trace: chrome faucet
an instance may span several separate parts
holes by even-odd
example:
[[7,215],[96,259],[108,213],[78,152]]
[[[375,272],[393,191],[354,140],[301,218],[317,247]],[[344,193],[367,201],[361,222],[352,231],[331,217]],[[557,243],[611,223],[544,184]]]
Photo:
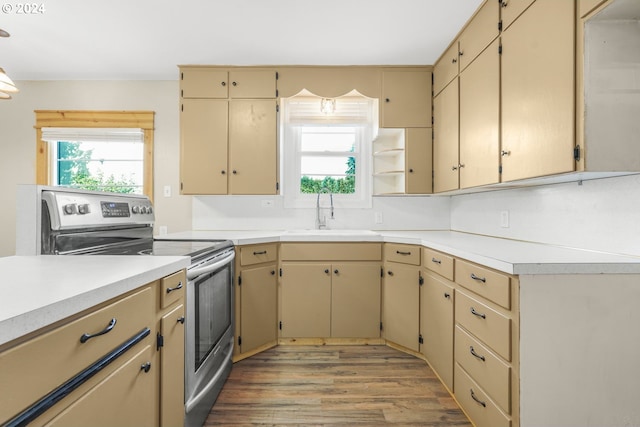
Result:
[[330,189],[326,187],[322,187],[318,192],[317,196],[316,211],[316,225],[317,229],[327,228],[326,215],[321,217],[320,210],[321,212],[320,203],[320,197],[321,193],[328,193],[330,198],[330,213],[331,219],[334,219],[334,214],[333,195]]

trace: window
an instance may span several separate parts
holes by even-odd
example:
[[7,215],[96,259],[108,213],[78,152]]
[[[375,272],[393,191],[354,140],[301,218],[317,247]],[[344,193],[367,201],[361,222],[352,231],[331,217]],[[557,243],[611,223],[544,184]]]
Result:
[[336,204],[343,207],[371,207],[371,201],[371,143],[374,131],[377,127],[377,101],[363,96],[356,92],[334,99],[324,99],[305,91],[293,97],[282,100],[282,115],[283,191],[285,207],[310,207],[315,205],[315,195],[323,188],[330,190],[335,196]]
[[141,193],[153,199],[153,160],[154,112],[143,111],[36,111],[36,183],[43,185],[61,185],[92,190]]
[[48,142],[51,160],[49,181],[51,185],[78,188],[88,190],[139,194],[143,193],[144,159],[143,133],[141,129],[106,129],[42,128],[42,139]]

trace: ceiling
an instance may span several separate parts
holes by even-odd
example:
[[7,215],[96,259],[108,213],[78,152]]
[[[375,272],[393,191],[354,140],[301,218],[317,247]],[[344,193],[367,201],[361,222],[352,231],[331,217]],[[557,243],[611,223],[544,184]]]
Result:
[[[154,0],[39,0],[36,4],[44,6],[44,12],[35,14],[19,14],[15,8],[18,3],[5,3],[0,14],[0,27],[11,34],[11,38],[0,38],[0,65],[13,80],[177,80],[179,64],[237,65],[400,65],[433,64],[483,0]],[[7,4],[14,7],[10,10],[4,10]]]

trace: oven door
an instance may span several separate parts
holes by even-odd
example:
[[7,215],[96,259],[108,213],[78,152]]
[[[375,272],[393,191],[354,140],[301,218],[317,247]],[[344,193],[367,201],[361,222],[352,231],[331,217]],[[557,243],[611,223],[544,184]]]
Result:
[[188,269],[187,274],[188,279],[186,292],[187,302],[185,367],[185,408],[186,414],[185,425],[190,426],[203,424],[231,369],[234,339],[234,296],[233,281],[235,252],[232,248],[219,253],[207,261]]

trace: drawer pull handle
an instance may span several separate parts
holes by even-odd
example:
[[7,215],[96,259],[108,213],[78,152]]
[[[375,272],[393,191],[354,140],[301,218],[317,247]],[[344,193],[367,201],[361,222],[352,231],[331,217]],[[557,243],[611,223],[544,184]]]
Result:
[[475,394],[473,390],[474,389],[470,389],[470,391],[472,399],[482,406],[485,407],[486,407],[486,403],[478,399]]
[[185,320],[185,318],[186,317],[182,316],[177,319],[177,323],[179,323],[184,324]]
[[449,299],[451,297],[450,293],[444,293],[444,297],[447,299]]
[[261,251],[255,251],[254,250],[253,255],[262,255],[267,254],[267,251],[265,250]]
[[486,315],[481,313],[477,312],[474,307],[471,307],[470,310],[472,314],[483,319],[486,319]]
[[146,373],[148,373],[151,368],[151,363],[149,362],[147,362],[141,365],[141,370],[145,372]]
[[400,255],[406,256],[411,255],[411,252],[409,251],[405,252],[397,250],[396,253]]
[[442,261],[435,258],[432,258],[432,262],[438,264],[442,264]]
[[477,276],[473,273],[472,272],[470,276],[471,278],[471,279],[482,282],[482,283],[486,283],[486,278]]
[[86,333],[81,336],[80,339],[80,343],[84,343],[90,339],[98,336],[103,335],[111,331],[115,326],[117,321],[116,318],[112,318],[106,328],[99,332],[94,334],[90,334]]
[[474,350],[473,346],[470,346],[470,351],[471,355],[484,362],[485,361],[485,357],[481,355],[480,355]]
[[183,285],[181,280],[176,287],[171,288],[167,288],[166,291],[167,294],[171,293],[173,291],[177,290],[182,289]]

